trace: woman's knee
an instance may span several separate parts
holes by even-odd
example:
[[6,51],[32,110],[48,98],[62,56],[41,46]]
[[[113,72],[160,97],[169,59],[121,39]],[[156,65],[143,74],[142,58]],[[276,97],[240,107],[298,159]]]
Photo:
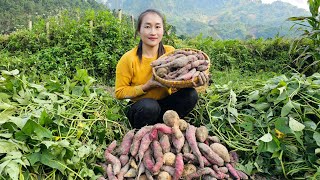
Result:
[[183,90],[182,88],[183,94],[184,99],[185,99],[189,102],[193,104],[196,104],[198,100],[199,96],[198,98],[198,94],[197,91],[193,88],[184,88]]

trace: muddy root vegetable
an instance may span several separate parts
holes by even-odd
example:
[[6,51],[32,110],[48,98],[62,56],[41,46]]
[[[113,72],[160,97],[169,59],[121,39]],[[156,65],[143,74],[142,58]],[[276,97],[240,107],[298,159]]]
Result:
[[207,145],[204,143],[198,143],[198,146],[203,155],[207,158],[207,160],[213,164],[217,164],[219,166],[223,166],[224,162],[224,160],[217,154]]
[[121,165],[123,166],[128,163],[129,160],[129,156],[127,155],[121,155],[119,158]]
[[145,173],[147,177],[148,180],[154,180],[154,179],[151,172],[146,169]]
[[185,120],[181,119],[179,119],[179,127],[181,131],[185,131],[187,129],[188,125],[188,124]]
[[135,135],[133,139],[132,144],[130,151],[131,154],[134,158],[137,154],[140,146],[141,139],[152,129],[152,126],[145,126],[141,128]]
[[190,147],[192,151],[196,156],[198,159],[200,166],[200,168],[204,168],[204,164],[201,153],[198,147],[195,135],[196,131],[196,127],[192,125],[189,125],[186,131],[186,138]]
[[167,110],[163,115],[163,121],[167,126],[172,127],[176,125],[178,123],[179,123],[180,118],[179,117],[178,113],[176,111],[172,110]]
[[197,170],[196,166],[192,164],[186,164],[184,167],[183,174],[182,172],[182,177],[184,177],[188,176],[188,175],[196,172]]
[[220,143],[220,139],[216,136],[208,136],[207,139],[208,140],[211,142],[216,143]]
[[217,154],[226,162],[230,162],[230,156],[228,151],[226,147],[223,145],[219,143],[214,143],[210,145],[210,148]]
[[166,171],[162,171],[158,174],[157,179],[158,180],[171,180],[172,179],[171,175],[167,172]]
[[177,138],[176,136],[172,136],[172,143],[176,150],[176,153],[180,153],[182,148],[183,148],[185,140],[185,137],[184,136],[178,127],[175,126],[180,133],[178,134],[181,134],[181,137]]
[[130,168],[130,163],[127,163],[127,164],[123,166],[117,176],[118,180],[123,180],[124,179],[124,175],[127,173]]
[[238,180],[240,180],[240,178],[238,174],[236,169],[229,163],[227,163],[226,166],[228,169],[228,170],[233,177]]
[[196,68],[192,68],[194,69],[191,69],[188,73],[179,75],[176,79],[175,77],[175,80],[188,80],[192,79],[193,75],[197,72]]
[[137,173],[137,170],[133,168],[131,168],[131,170],[130,168],[124,176],[126,178],[131,178],[136,177]]
[[134,137],[135,129],[130,130],[129,132],[127,132],[125,136],[124,136],[119,148],[121,150],[119,150],[121,155],[127,155],[129,153],[132,142]]
[[106,151],[104,155],[106,160],[108,160],[106,161],[112,164],[113,174],[116,175],[120,172],[121,168],[121,163],[119,159],[118,158],[107,151]]
[[143,163],[145,167],[148,171],[152,172],[152,170],[155,165],[152,157],[152,153],[150,147],[149,150],[148,148],[144,154],[143,161]]
[[132,158],[130,161],[130,166],[133,168],[138,169],[138,167],[135,160]]
[[208,167],[206,167],[201,169],[200,169],[195,172],[196,173],[189,174],[186,178],[186,180],[192,180],[194,178],[198,179],[202,176],[207,175],[209,175],[213,177],[217,178],[217,176],[216,172],[212,169]]
[[145,168],[144,163],[141,163],[139,167],[138,172],[137,179],[140,179],[141,174],[145,172]]
[[191,150],[187,141],[186,140],[182,149],[183,154],[188,153],[192,152],[191,151]]
[[150,133],[147,134],[147,135],[142,138],[138,154],[138,156],[140,160],[139,164],[140,164],[142,159],[144,155],[144,154],[149,147],[152,141],[152,139],[150,137]]
[[163,158],[164,164],[170,166],[174,165],[176,156],[175,154],[171,152],[166,152],[168,153],[165,153]]
[[158,123],[154,125],[153,125],[152,129],[150,133],[150,136],[151,140],[155,140],[157,138],[158,134],[158,132],[161,132],[167,134],[172,134],[172,128],[162,123]]
[[163,165],[161,168],[162,171],[166,171],[167,172],[172,176],[174,176],[175,172],[175,168],[171,166]]
[[154,141],[152,142],[153,154],[156,162],[153,168],[152,167],[152,171],[154,174],[159,172],[162,165],[163,165],[164,161],[164,157],[160,143],[158,141]]
[[164,67],[160,68],[159,67],[156,71],[156,73],[159,77],[163,78],[164,77],[168,74],[168,69]]
[[113,172],[112,165],[110,164],[108,164],[107,169],[107,173],[108,179],[118,180],[117,179],[117,178]]
[[179,180],[182,176],[183,171],[184,167],[183,157],[182,153],[178,153],[180,154],[177,154],[176,158],[175,167],[175,173],[173,177],[173,180]]
[[[192,163],[199,164],[198,158],[193,154],[189,153],[184,153],[183,156],[185,161]],[[202,159],[204,163],[204,166],[209,166],[212,164],[203,156],[201,156]]]
[[169,140],[169,136],[165,134],[160,138],[160,139],[159,141],[161,145],[163,152],[164,153],[170,152],[171,144]]
[[249,178],[245,173],[239,170],[236,170],[238,175],[240,178],[241,179],[248,180]]
[[201,126],[197,128],[196,131],[196,138],[198,141],[203,143],[207,138],[208,136],[208,130],[205,126]]
[[116,147],[117,146],[117,142],[115,139],[113,142],[112,140],[112,144],[111,142],[108,147],[107,147],[105,151],[110,152],[108,153],[112,153]]

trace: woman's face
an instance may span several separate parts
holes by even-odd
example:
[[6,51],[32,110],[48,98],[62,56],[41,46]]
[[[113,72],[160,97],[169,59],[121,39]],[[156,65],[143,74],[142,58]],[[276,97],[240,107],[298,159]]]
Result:
[[161,17],[158,15],[154,13],[147,13],[143,18],[141,24],[139,32],[140,37],[142,41],[145,46],[153,47],[158,46],[163,37],[164,31],[163,23]]

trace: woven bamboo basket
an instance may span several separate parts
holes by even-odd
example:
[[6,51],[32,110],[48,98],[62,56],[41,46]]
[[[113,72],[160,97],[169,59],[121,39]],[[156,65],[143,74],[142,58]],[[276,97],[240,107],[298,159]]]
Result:
[[[173,80],[169,80],[159,77],[156,73],[156,69],[154,68],[152,68],[152,70],[155,80],[168,87],[175,88],[181,88],[194,87],[192,80]],[[204,72],[208,75],[209,75],[210,61],[209,57],[207,54],[200,50],[189,48],[183,48],[179,49],[176,49],[175,51],[169,52],[161,56],[161,57],[168,56],[174,53],[174,52],[178,50],[193,51],[199,53],[199,52],[203,54],[206,60],[208,60],[209,64],[209,68]],[[198,83],[199,80],[197,76],[194,80],[195,83]],[[203,87],[202,86],[195,88],[201,89],[201,91],[203,91]],[[205,87],[208,85],[204,85]]]

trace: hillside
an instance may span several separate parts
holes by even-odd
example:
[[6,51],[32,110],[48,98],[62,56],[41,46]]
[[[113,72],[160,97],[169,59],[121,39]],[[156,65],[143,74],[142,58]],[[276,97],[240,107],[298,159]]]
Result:
[[100,2],[104,2],[110,9],[117,9],[121,8],[126,13],[131,14],[137,17],[139,13],[148,8],[154,8],[159,10],[165,14],[168,22],[174,26],[178,35],[197,35],[202,32],[204,36],[210,36],[222,39],[232,39],[236,38],[243,39],[255,37],[271,38],[277,35],[292,35],[289,30],[293,23],[285,21],[287,18],[293,16],[306,15],[307,11],[297,8],[291,4],[278,1],[271,4],[264,4],[259,0],[199,0],[195,1],[191,0],[165,0],[161,1],[151,0],[147,4],[142,0],[108,0],[106,1],[100,0]]
[[73,9],[78,8],[82,10],[94,8],[92,9],[100,9],[105,7],[98,3],[94,0],[4,0],[6,1],[0,0],[0,10],[1,14],[0,19],[0,34],[9,33],[18,29],[23,28],[27,26],[29,20],[34,20],[40,18],[45,18],[49,16],[53,16],[64,10],[69,10]]

